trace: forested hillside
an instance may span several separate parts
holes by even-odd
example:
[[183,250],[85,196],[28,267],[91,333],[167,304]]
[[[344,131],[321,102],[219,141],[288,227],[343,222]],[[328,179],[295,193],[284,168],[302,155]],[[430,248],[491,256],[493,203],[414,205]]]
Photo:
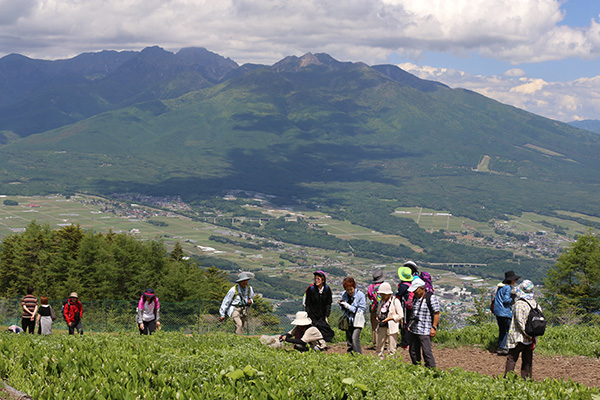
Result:
[[162,301],[175,302],[202,299],[220,301],[230,284],[225,273],[215,268],[200,269],[198,264],[185,258],[177,246],[169,253],[160,241],[140,241],[126,234],[101,234],[83,231],[79,226],[65,226],[57,231],[31,222],[23,233],[14,234],[5,238],[0,245],[0,297],[14,298],[25,294],[27,286],[32,285],[37,295],[46,295],[52,299],[66,298],[73,290],[85,301],[103,299],[126,300],[137,299],[147,287],[154,288]]

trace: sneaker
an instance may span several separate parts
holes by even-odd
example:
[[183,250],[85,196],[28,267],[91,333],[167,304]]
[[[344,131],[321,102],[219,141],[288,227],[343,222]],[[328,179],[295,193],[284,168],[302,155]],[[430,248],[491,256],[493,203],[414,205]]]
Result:
[[497,355],[500,356],[504,356],[508,355],[508,350],[506,349],[498,349],[497,351]]

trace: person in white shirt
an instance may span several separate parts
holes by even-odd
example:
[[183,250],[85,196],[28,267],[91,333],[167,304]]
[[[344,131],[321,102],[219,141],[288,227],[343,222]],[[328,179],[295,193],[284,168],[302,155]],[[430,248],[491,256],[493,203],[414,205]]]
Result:
[[236,283],[228,292],[222,302],[220,309],[220,321],[223,321],[227,315],[233,319],[235,326],[235,333],[238,335],[243,335],[243,330],[248,318],[249,308],[253,302],[254,293],[253,289],[248,283],[252,276],[253,275],[247,272],[243,272],[238,275]]

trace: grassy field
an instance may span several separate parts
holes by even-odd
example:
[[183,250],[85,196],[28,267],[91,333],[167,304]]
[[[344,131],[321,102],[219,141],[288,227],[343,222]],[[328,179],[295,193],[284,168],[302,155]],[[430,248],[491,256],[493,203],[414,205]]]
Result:
[[[411,218],[424,229],[431,231],[435,231],[443,229],[449,231],[461,231],[467,229],[473,229],[483,234],[490,235],[494,235],[494,229],[487,223],[451,215],[446,211],[440,211],[416,207],[404,207],[397,209],[393,215],[398,217]],[[589,227],[574,221],[532,213],[524,213],[520,216],[506,216],[506,221],[510,223],[516,231],[529,232],[545,231],[552,234],[553,230],[546,225],[550,224],[560,226],[566,230],[566,235],[561,235],[572,238],[577,235],[588,233]],[[559,214],[576,217],[588,220],[592,222],[600,222],[600,218],[597,218],[581,214],[563,211],[558,211]],[[597,234],[599,230],[594,230]]]

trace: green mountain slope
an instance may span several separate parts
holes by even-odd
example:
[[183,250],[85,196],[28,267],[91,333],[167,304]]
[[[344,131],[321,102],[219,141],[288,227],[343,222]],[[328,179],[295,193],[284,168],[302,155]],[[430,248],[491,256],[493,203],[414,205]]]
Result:
[[[341,63],[324,54],[289,57],[270,67],[249,67],[222,83],[167,101],[154,100],[92,117],[72,125],[29,137],[0,147],[0,191],[28,193],[82,190],[103,193],[131,191],[153,194],[179,194],[189,199],[218,195],[237,188],[278,195],[283,201],[297,199],[316,205],[348,206],[355,210],[382,207],[383,218],[397,205],[421,205],[479,219],[527,210],[549,212],[556,209],[574,210],[600,216],[600,206],[589,200],[598,194],[600,137],[499,103],[472,92],[412,78],[393,66],[371,67],[361,63]],[[485,169],[475,170],[485,156],[489,161]],[[392,200],[383,207],[379,199]]]

